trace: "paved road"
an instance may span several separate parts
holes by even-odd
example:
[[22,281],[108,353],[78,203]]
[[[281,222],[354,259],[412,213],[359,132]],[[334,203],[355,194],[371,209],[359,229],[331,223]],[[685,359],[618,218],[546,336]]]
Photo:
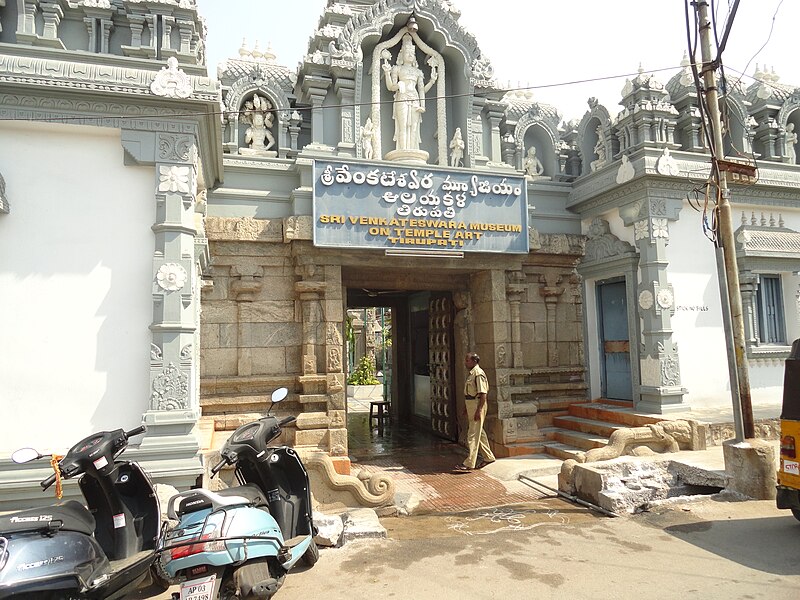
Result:
[[292,571],[275,600],[351,600],[383,598],[453,600],[529,598],[544,599],[637,599],[651,597],[665,599],[716,599],[779,600],[800,598],[800,524],[787,512],[776,510],[772,502],[722,502],[706,499],[659,508],[650,512],[616,519],[601,517],[556,499],[546,499],[518,507],[481,510],[469,513],[384,519],[390,539],[350,542],[342,548],[322,550],[319,563],[311,569]]

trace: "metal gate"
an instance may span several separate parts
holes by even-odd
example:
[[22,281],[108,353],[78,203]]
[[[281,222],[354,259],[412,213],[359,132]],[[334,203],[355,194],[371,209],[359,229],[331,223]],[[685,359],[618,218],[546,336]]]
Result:
[[453,381],[453,306],[449,295],[434,295],[429,300],[429,368],[431,391],[431,428],[434,433],[448,440],[457,441],[458,435],[457,426],[456,403]]

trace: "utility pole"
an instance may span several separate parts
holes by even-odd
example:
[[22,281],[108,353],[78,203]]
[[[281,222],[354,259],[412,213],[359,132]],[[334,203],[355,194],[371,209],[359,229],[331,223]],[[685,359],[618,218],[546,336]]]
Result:
[[[734,411],[741,409],[743,434],[745,438],[754,438],[754,427],[748,367],[746,357],[745,332],[738,269],[733,231],[732,212],[729,200],[730,192],[728,186],[726,165],[720,165],[720,159],[724,163],[724,151],[716,76],[717,64],[711,53],[710,22],[708,13],[709,7],[708,0],[697,0],[694,4],[698,13],[702,63],[702,71],[708,110],[708,119],[713,141],[712,156],[712,177],[715,169],[719,176],[720,195],[717,208],[718,242],[724,255],[724,273],[721,275],[727,279],[727,293],[729,302],[722,301],[723,311],[727,303],[730,311],[730,329],[726,326],[726,337],[732,331],[735,360],[735,370],[738,381],[740,407],[736,405],[734,393]],[[737,382],[731,381],[731,385],[734,390]]]

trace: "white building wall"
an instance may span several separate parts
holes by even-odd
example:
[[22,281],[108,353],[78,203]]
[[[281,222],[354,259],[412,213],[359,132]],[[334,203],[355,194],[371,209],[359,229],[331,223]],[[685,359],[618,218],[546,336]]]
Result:
[[0,121],[0,169],[4,176],[12,212],[0,216],[0,400],[5,417],[0,438],[0,453],[28,444],[46,450],[64,451],[79,438],[98,430],[138,426],[148,405],[152,269],[155,178],[152,169],[124,166],[119,130],[74,125]]
[[[670,243],[668,248],[669,280],[674,287],[676,311],[672,321],[675,339],[678,344],[682,382],[689,392],[685,398],[689,405],[699,407],[731,405],[730,386],[714,246],[703,234],[699,215],[686,205],[679,221],[670,223]],[[781,401],[784,364],[782,360],[765,358],[748,360],[752,404],[777,403]],[[788,344],[799,335],[795,292],[798,286],[798,277],[790,273],[781,273],[783,288]],[[734,225],[739,226],[739,218]]]
[[730,386],[718,281],[716,274],[715,247],[702,232],[701,215],[685,204],[678,221],[670,223],[670,240],[668,248],[669,272],[668,278],[674,289],[675,303],[675,313],[672,319],[674,338],[678,345],[682,385],[689,391],[684,400],[692,407],[731,405]]

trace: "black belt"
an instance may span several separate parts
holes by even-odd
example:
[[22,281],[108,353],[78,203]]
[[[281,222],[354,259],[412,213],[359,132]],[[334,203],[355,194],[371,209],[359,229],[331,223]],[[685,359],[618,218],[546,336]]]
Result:
[[465,395],[465,399],[476,399],[477,397],[478,396],[473,396]]

